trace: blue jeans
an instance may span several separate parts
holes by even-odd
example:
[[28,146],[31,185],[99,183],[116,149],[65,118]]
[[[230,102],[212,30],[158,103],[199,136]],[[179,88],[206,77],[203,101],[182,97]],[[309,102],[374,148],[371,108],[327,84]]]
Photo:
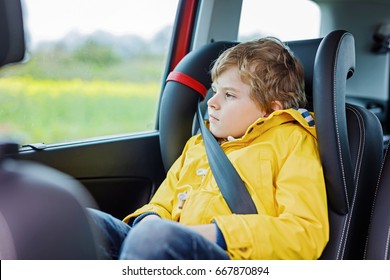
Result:
[[178,223],[166,220],[153,220],[142,222],[132,228],[127,224],[120,220],[106,213],[93,209],[89,209],[90,213],[106,243],[102,244],[99,249],[104,258],[111,259],[165,260],[196,260],[217,259],[228,260],[229,258],[226,252],[216,244],[208,240],[199,234]]

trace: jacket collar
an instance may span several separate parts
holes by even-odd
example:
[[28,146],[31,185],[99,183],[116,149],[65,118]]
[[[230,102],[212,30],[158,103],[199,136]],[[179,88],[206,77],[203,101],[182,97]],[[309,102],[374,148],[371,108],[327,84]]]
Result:
[[[316,138],[316,132],[314,122],[314,114],[303,108],[292,108],[290,109],[278,110],[271,113],[268,117],[264,118],[262,117],[258,119],[250,126],[248,128],[245,134],[240,138],[228,137],[227,142],[243,141],[244,142],[252,141],[253,140],[270,129],[275,127],[286,123],[295,122],[299,124],[304,128],[312,135]],[[208,125],[208,121],[206,124]]]

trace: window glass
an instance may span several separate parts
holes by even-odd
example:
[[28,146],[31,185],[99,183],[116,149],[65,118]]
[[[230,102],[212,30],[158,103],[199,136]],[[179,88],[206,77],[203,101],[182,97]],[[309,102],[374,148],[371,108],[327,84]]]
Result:
[[305,39],[314,38],[318,38],[320,33],[320,10],[317,4],[308,0],[243,0],[239,32],[239,40],[244,41],[258,38],[266,36],[273,36],[285,41]]
[[46,143],[62,142],[100,136],[153,130],[155,126],[158,100],[160,92],[162,76],[176,12],[179,0],[23,0],[23,8],[27,50],[27,57],[24,63],[8,66],[0,70],[0,129],[2,134],[7,133],[17,137],[22,144],[41,142]]

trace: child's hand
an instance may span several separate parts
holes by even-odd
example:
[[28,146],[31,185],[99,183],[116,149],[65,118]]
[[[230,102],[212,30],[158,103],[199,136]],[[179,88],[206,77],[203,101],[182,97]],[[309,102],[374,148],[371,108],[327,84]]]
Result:
[[207,239],[214,243],[216,243],[216,225],[214,224],[208,224],[204,225],[201,225],[187,226],[191,229],[195,231]]
[[141,219],[143,220],[139,221],[139,223],[141,223],[145,221],[154,220],[161,219],[158,215],[150,214],[152,215],[148,215]]

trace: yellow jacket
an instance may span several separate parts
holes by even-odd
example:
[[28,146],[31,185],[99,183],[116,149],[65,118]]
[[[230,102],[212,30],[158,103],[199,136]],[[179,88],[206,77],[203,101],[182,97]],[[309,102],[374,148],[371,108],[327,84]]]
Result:
[[[196,135],[189,139],[182,154],[170,169],[165,180],[159,188],[149,204],[142,207],[124,219],[127,223],[131,219],[147,212],[154,212],[163,218],[177,221],[185,225],[209,224],[215,221],[226,240],[228,254],[231,259],[315,259],[320,256],[328,240],[329,233],[325,185],[317,145],[315,127],[310,125],[297,109],[288,109],[276,111],[266,118],[261,118],[249,127],[245,135],[241,138],[226,142],[221,145],[245,183],[257,208],[258,214],[238,215],[231,213],[216,183],[208,163],[202,136]],[[182,206],[178,196],[186,192],[187,198]]]

